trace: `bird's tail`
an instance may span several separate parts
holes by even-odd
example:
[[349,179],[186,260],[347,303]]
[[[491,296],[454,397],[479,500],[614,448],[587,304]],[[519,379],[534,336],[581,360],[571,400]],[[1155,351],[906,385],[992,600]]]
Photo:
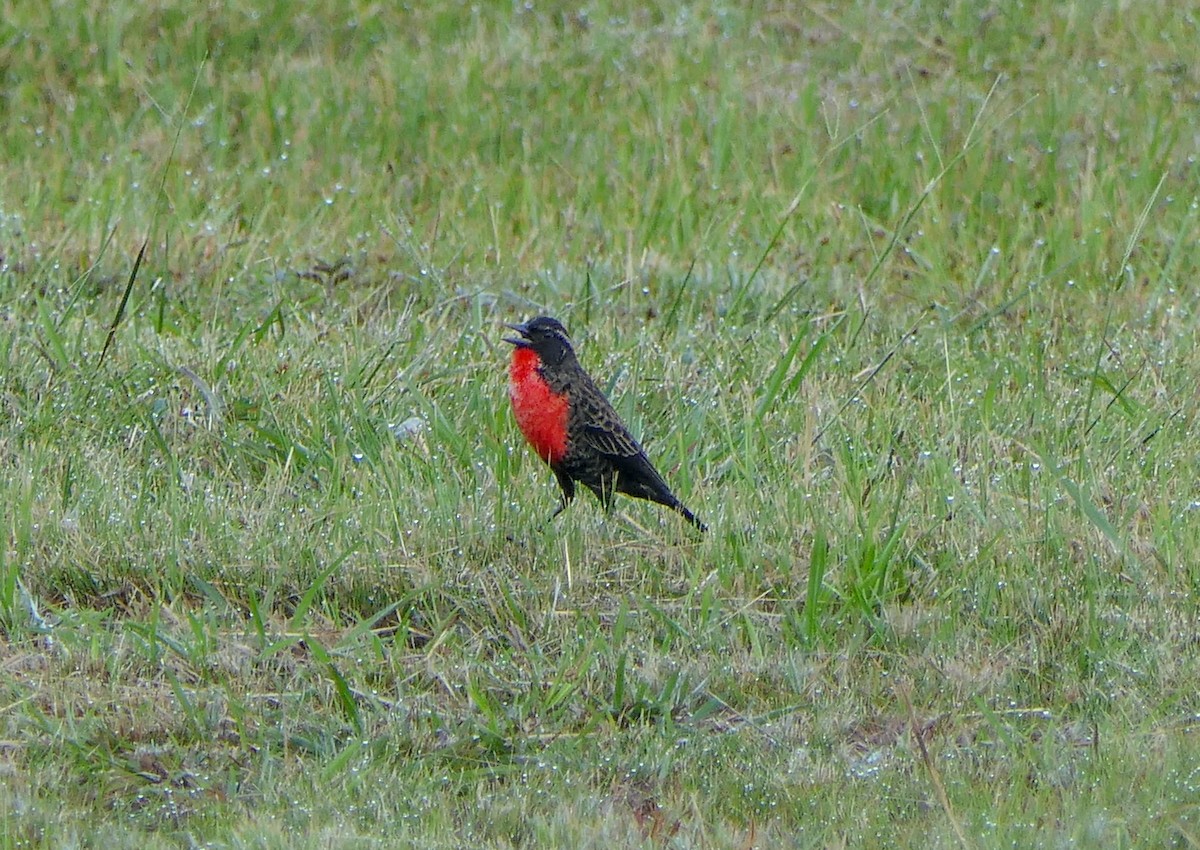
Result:
[[681,502],[676,499],[674,504],[670,506],[678,512],[701,532],[707,532],[707,525],[699,519]]

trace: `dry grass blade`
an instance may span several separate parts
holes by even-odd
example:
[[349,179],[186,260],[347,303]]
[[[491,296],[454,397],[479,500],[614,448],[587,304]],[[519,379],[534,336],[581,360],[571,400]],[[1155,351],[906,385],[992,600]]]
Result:
[[917,747],[924,767],[943,811],[961,847],[965,850],[973,850],[974,845],[967,837],[948,797],[940,772],[930,755],[926,743],[925,724],[919,723],[911,698],[911,686],[907,683],[899,683],[895,689],[897,694],[904,702],[909,719],[910,736]]

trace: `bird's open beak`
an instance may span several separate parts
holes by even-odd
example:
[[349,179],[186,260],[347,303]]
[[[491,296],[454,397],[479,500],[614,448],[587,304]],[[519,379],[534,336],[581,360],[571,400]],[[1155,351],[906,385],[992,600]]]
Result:
[[521,338],[504,337],[502,340],[519,347],[523,347],[528,346],[527,337],[528,339],[528,329],[526,324],[513,324],[505,323],[505,327],[509,328],[521,334]]

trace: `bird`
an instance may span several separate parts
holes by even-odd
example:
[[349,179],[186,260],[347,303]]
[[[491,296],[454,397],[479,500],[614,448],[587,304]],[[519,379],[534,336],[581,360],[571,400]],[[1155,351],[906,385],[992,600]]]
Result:
[[708,529],[674,494],[642,448],[578,360],[564,325],[553,317],[540,316],[519,324],[504,324],[520,336],[503,338],[514,346],[509,373],[509,394],[517,425],[535,452],[550,466],[561,489],[561,501],[551,520],[564,510],[574,498],[577,482],[587,487],[609,512],[615,492],[654,502],[677,511],[702,533]]

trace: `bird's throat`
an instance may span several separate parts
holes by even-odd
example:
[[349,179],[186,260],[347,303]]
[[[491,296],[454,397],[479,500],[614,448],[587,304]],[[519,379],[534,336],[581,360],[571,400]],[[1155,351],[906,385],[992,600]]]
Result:
[[568,396],[554,393],[539,371],[540,359],[535,351],[526,347],[518,347],[514,349],[510,370],[510,397],[518,426],[535,451],[548,463],[556,463],[566,455],[568,438]]

